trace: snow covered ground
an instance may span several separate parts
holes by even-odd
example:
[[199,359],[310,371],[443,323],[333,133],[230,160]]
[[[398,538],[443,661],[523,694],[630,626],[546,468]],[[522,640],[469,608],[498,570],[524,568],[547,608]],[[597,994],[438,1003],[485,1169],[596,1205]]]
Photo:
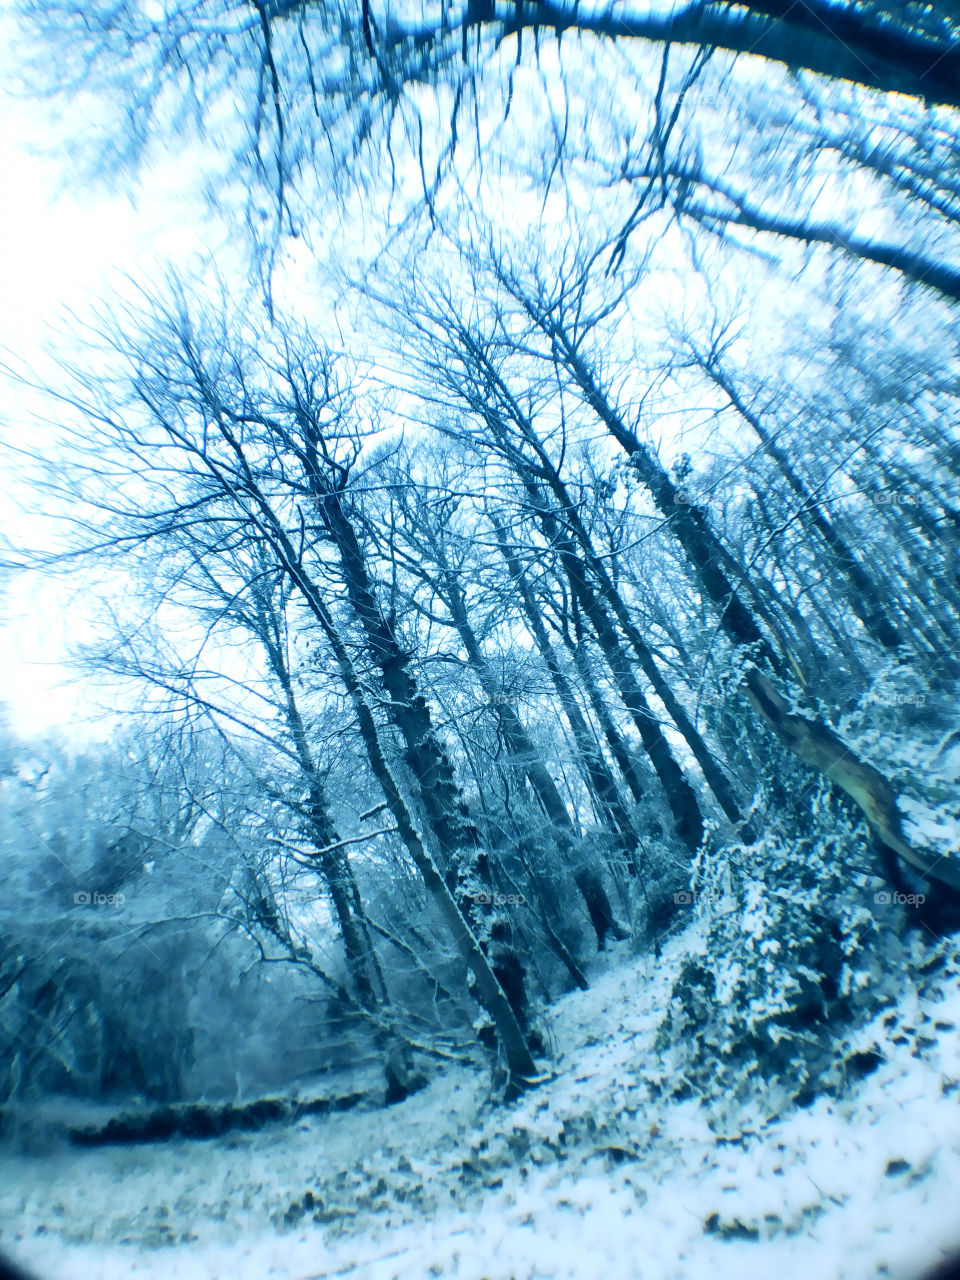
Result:
[[653,1042],[680,960],[697,942],[696,926],[670,943],[659,963],[621,947],[616,968],[598,974],[590,991],[568,995],[550,1010],[557,1076],[510,1106],[491,1103],[484,1082],[464,1068],[452,1070],[400,1106],[310,1118],[299,1125],[210,1141],[66,1152],[55,1158],[7,1159],[0,1169],[1,1245],[43,1277],[72,1280],[161,1277],[165,1280],[454,1276],[470,1280],[604,1277],[664,1280],[714,1277],[842,1280],[877,1276],[909,1280],[960,1239],[960,957],[951,945],[945,964],[918,981],[919,996],[908,997],[856,1033],[856,1047],[881,1055],[880,1066],[843,1096],[774,1117],[670,1098],[661,1086]]

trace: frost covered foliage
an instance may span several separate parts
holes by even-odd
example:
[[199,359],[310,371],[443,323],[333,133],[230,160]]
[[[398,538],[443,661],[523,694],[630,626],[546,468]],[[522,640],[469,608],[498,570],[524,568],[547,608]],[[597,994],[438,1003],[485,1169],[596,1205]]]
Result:
[[727,863],[707,858],[702,865],[694,888],[705,928],[702,949],[683,961],[657,1041],[674,1071],[674,1091],[681,1096],[723,1094],[740,1102],[758,1091],[767,1094],[774,1111],[791,1101],[806,1105],[821,1091],[833,1092],[875,1065],[868,1053],[849,1054],[843,1031],[895,999],[909,962],[908,945],[898,930],[900,907],[883,902],[878,880],[865,869],[864,845],[853,830],[830,833],[815,829],[814,833],[789,842],[772,835],[731,855]]
[[205,1097],[233,1099],[251,1087],[269,1088],[334,1061],[346,1034],[315,977],[295,973],[276,986],[238,906],[227,892],[239,856],[192,779],[176,778],[176,761],[121,746],[72,754],[58,742],[25,745],[8,736],[0,786],[0,861],[7,893],[0,910],[0,1139],[40,1135],[51,1098],[72,1104],[169,1103]]
[[913,837],[947,857],[956,848],[960,817],[957,783],[960,773],[960,730],[957,726],[957,707],[960,702],[960,682],[953,675],[935,667],[923,674],[897,662],[882,667],[866,695],[842,723],[845,734],[852,734],[872,758],[884,761],[900,792],[900,806]]
[[[955,903],[900,866],[901,890],[894,885],[856,815],[820,783],[815,785],[777,749],[758,768],[759,794],[766,797],[753,820],[766,833],[758,843],[703,853],[694,873],[688,909],[697,914],[703,929],[701,948],[684,960],[657,1040],[676,1072],[676,1092],[744,1098],[755,1089],[767,1090],[775,1108],[781,1100],[809,1103],[818,1092],[834,1093],[878,1064],[869,1050],[850,1051],[849,1037],[864,1020],[904,997],[927,962],[926,947],[952,928]],[[955,727],[956,683],[940,673],[919,672],[904,663],[884,663],[851,712],[839,722],[845,739],[869,760],[882,763],[899,788],[906,829],[921,834],[924,845],[949,854],[957,835],[956,781],[960,760]],[[918,909],[909,892],[927,896]]]

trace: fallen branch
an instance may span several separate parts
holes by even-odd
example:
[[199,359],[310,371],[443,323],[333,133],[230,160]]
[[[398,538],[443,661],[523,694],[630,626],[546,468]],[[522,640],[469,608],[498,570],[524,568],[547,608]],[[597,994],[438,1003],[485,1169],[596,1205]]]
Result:
[[947,855],[928,853],[913,848],[906,839],[896,795],[890,783],[875,767],[860,759],[849,746],[824,723],[793,713],[788,702],[761,671],[755,668],[747,672],[745,680],[747,697],[752,707],[786,747],[807,765],[841,788],[860,809],[875,840],[893,851],[925,878],[937,881],[960,892],[960,862]]
[[184,1103],[123,1112],[102,1123],[67,1126],[66,1134],[72,1144],[83,1146],[123,1145],[166,1140],[174,1136],[201,1139],[213,1138],[233,1130],[257,1130],[273,1123],[288,1121],[307,1115],[324,1114],[351,1109],[369,1098],[366,1093],[354,1092],[330,1097],[300,1099],[280,1097],[258,1099],[245,1104],[227,1103]]

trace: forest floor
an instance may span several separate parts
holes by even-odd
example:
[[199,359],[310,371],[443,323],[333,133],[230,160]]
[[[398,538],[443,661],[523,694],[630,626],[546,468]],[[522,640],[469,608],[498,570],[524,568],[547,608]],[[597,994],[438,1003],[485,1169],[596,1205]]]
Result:
[[653,1043],[681,959],[699,944],[694,924],[666,947],[660,960],[634,956],[623,943],[587,991],[568,994],[549,1010],[556,1077],[510,1105],[491,1101],[486,1080],[465,1068],[452,1068],[403,1104],[313,1117],[251,1134],[86,1150],[66,1149],[56,1156],[5,1158],[0,1168],[0,1245],[46,1280],[118,1280],[132,1276],[167,1280],[446,1277],[493,1280],[575,1277],[695,1278],[860,1280],[874,1276],[908,1280],[960,1239],[960,964],[955,946],[946,964],[918,985],[919,993],[860,1028],[856,1045],[880,1065],[845,1094],[777,1115],[668,1097],[660,1088]]

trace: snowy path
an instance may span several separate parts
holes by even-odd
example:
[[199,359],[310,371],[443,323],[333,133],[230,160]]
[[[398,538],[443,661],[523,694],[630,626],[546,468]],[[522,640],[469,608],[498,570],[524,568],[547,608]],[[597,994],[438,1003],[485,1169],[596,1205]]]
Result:
[[313,1118],[295,1127],[217,1140],[65,1153],[56,1160],[5,1163],[0,1172],[2,1244],[46,1276],[67,1280],[137,1276],[182,1280],[332,1277],[370,1278],[446,1276],[491,1280],[578,1277],[671,1278],[707,1277],[850,1280],[877,1275],[906,1280],[960,1237],[960,1001],[956,967],[929,983],[921,1003],[889,1012],[858,1034],[864,1049],[878,1044],[886,1061],[843,1100],[820,1099],[812,1106],[771,1121],[758,1114],[734,1116],[659,1097],[651,1045],[676,968],[692,939],[675,940],[659,964],[622,955],[623,967],[598,977],[592,990],[563,998],[552,1010],[552,1031],[560,1052],[557,1079],[507,1108],[489,1105],[482,1083],[465,1070],[453,1071],[398,1107]]

